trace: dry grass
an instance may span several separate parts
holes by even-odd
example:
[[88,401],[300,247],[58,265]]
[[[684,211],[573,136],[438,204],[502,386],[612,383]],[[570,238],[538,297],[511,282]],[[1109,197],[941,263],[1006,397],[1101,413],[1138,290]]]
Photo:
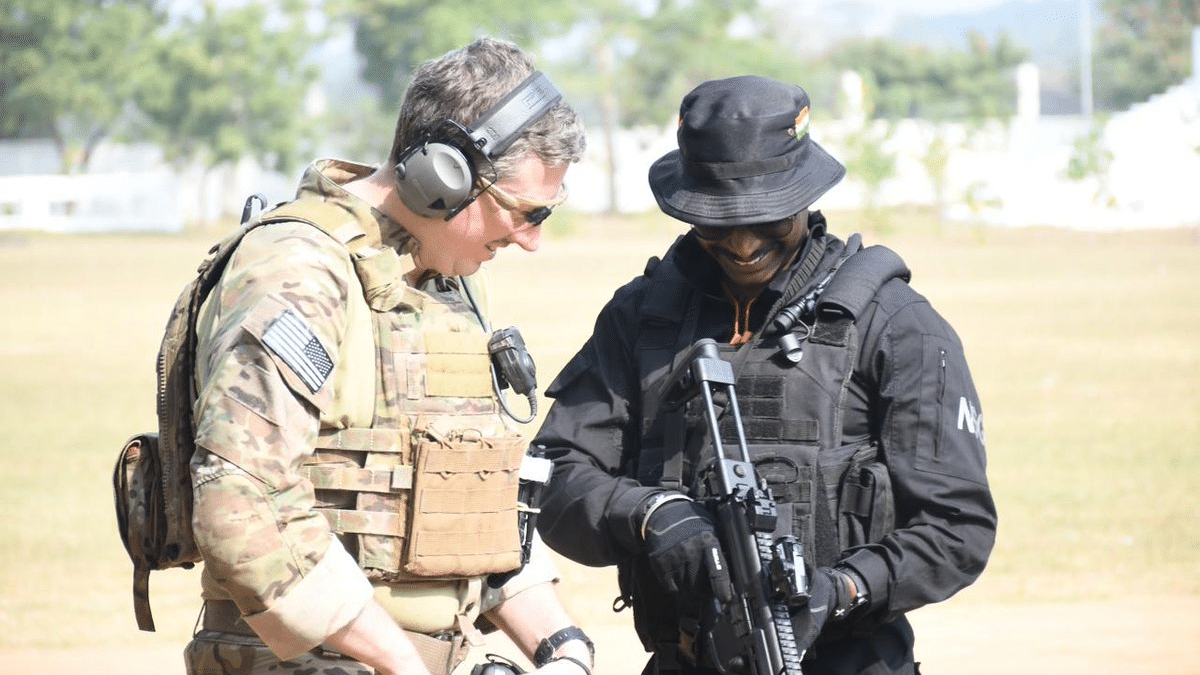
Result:
[[[1001,534],[991,565],[981,581],[951,606],[1010,607],[1040,603],[1095,603],[1141,595],[1200,597],[1200,440],[1200,241],[1192,230],[1084,234],[1053,229],[989,230],[950,224],[937,233],[922,212],[900,212],[884,234],[866,236],[869,243],[887,243],[903,255],[914,271],[913,283],[955,325],[963,339],[983,398],[993,486],[1001,515]],[[0,561],[0,651],[108,647],[165,649],[183,646],[195,620],[197,574],[178,570],[153,575],[151,592],[161,632],[152,636],[136,632],[129,604],[129,565],[116,534],[108,480],[116,451],[128,435],[153,426],[153,358],[164,320],[175,295],[215,236],[57,236],[0,234],[0,420],[5,431]],[[520,326],[536,358],[543,387],[586,337],[596,312],[618,285],[640,272],[648,256],[660,253],[681,229],[663,217],[600,219],[575,215],[561,225],[571,236],[550,237],[536,256],[506,250],[492,266],[495,324]],[[629,641],[627,614],[612,618],[607,610],[616,591],[610,571],[563,565],[568,605],[610,640]],[[835,233],[864,227],[854,214],[828,214]]]

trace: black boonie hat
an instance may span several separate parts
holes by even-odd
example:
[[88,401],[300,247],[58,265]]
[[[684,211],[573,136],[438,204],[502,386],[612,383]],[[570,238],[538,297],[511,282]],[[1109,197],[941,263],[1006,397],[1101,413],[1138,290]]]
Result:
[[704,82],[686,95],[681,103],[677,136],[679,148],[658,159],[649,170],[649,184],[662,212],[690,224],[712,226],[738,226],[781,220],[811,205],[845,176],[845,167],[808,136],[809,96],[801,87],[758,76],[741,76]]

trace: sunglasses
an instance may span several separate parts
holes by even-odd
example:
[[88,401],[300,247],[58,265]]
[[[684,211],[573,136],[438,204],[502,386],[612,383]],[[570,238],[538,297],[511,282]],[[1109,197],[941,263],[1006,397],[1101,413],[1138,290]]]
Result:
[[748,230],[755,236],[761,239],[781,239],[791,234],[797,219],[794,215],[784,219],[767,223],[741,226],[730,226],[726,227],[695,225],[691,227],[699,239],[710,242],[717,242],[726,239],[735,231],[739,230],[744,231]]
[[561,186],[557,195],[550,201],[537,201],[511,195],[500,188],[494,183],[488,183],[482,190],[490,194],[501,207],[508,211],[521,215],[529,226],[534,227],[538,226],[551,215],[553,208],[561,204],[566,200],[568,193],[566,186]]

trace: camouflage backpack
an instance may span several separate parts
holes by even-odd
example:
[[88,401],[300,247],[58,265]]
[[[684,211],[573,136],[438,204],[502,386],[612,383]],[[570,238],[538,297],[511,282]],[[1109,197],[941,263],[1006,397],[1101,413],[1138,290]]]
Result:
[[202,559],[192,531],[192,491],[189,464],[195,449],[192,409],[197,396],[195,378],[197,314],[241,240],[251,230],[266,223],[287,220],[304,221],[322,230],[318,217],[343,213],[324,213],[324,203],[270,212],[250,222],[253,201],[265,204],[265,198],[258,194],[247,200],[240,227],[212,247],[198,268],[196,277],[183,288],[169,316],[157,359],[157,431],[138,434],[129,439],[120,451],[113,472],[114,499],[120,536],[133,565],[133,599],[138,628],[144,631],[155,631],[149,600],[149,572],[177,567],[189,569]]

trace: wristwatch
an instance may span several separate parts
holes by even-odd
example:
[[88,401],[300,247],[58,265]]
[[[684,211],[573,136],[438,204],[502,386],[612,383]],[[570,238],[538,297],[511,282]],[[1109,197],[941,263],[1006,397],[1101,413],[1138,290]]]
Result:
[[850,615],[853,611],[869,602],[868,590],[861,576],[851,568],[844,566],[837,566],[833,568],[835,572],[843,576],[848,586],[847,591],[848,598],[845,604],[839,603],[833,614],[834,620],[841,620]]
[[[573,640],[583,641],[588,648],[590,656],[594,664],[595,648],[593,643],[579,627],[573,625],[559,630],[541,641],[535,650],[534,661],[539,668],[553,660],[554,652],[562,645]],[[584,667],[585,671],[590,673],[590,668]],[[577,663],[576,659],[571,659]]]
[[671,501],[681,500],[692,501],[690,497],[678,492],[661,492],[649,499],[641,515],[640,530],[642,540],[645,541],[646,537],[647,529],[651,515],[662,506]]

